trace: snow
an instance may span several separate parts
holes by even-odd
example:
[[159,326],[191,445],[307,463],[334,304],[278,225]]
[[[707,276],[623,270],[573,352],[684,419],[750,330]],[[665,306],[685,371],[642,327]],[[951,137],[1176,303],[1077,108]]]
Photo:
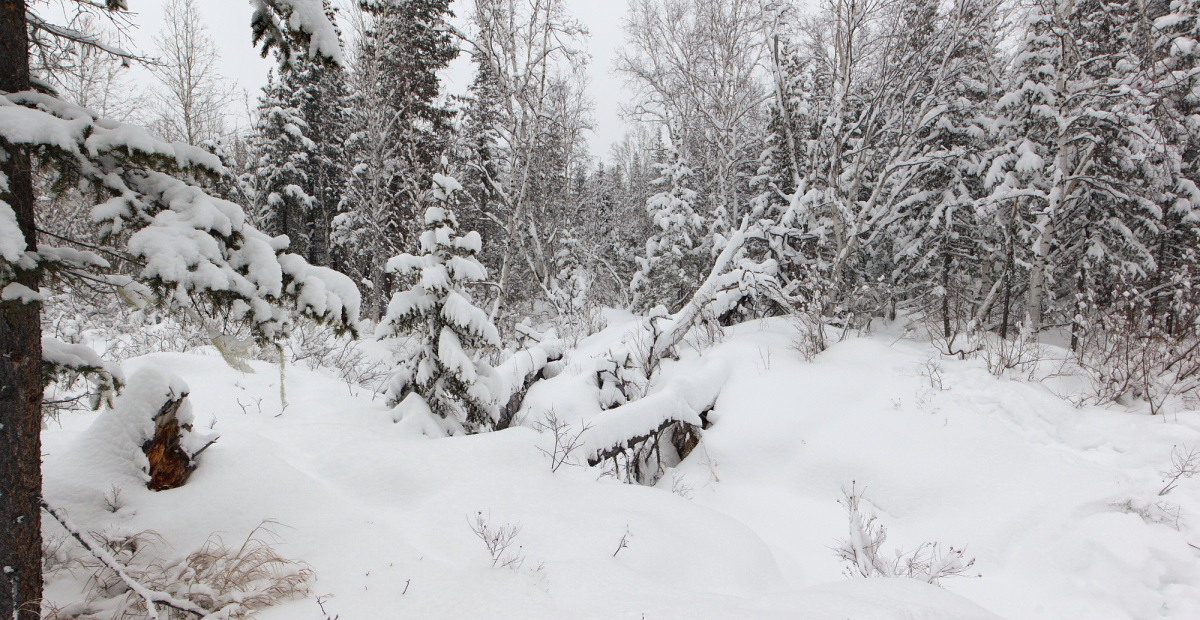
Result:
[[0,201],[0,259],[12,263],[18,262],[26,248],[24,237],[17,222],[16,215],[11,206],[4,201]]
[[125,379],[122,371],[119,365],[104,360],[88,345],[67,343],[56,338],[47,336],[42,338],[42,359],[44,363],[71,369],[81,369],[88,368],[101,369],[119,382],[124,383]]
[[495,347],[500,346],[500,337],[497,329],[485,312],[475,306],[461,294],[451,289],[442,300],[441,316],[449,323],[459,328],[463,331],[481,338],[485,344]]
[[26,304],[38,302],[43,300],[42,294],[24,285],[14,282],[10,282],[0,290],[0,301],[16,301]]
[[250,0],[256,11],[268,12],[270,7],[276,7],[287,15],[287,25],[289,30],[308,33],[311,39],[307,52],[310,57],[325,56],[340,64],[345,64],[339,36],[336,27],[327,16],[320,0]]
[[[213,531],[237,541],[265,519],[280,521],[278,551],[312,566],[325,612],[311,595],[258,613],[262,620],[321,620],[332,617],[652,619],[947,620],[1189,620],[1200,616],[1200,574],[1194,521],[1200,513],[1200,479],[1185,480],[1167,496],[1157,497],[1173,446],[1200,445],[1200,411],[1155,418],[1119,409],[1077,408],[1058,395],[1071,386],[1067,378],[995,377],[981,360],[942,359],[928,343],[901,338],[900,328],[837,343],[809,363],[792,347],[798,336],[791,322],[780,318],[727,327],[710,348],[687,338],[649,387],[650,398],[698,403],[719,391],[700,446],[654,488],[619,484],[597,468],[566,466],[552,474],[547,456],[554,437],[525,426],[480,435],[447,437],[441,421],[414,395],[393,409],[349,390],[331,371],[286,367],[287,409],[279,402],[279,370],[259,361],[247,376],[228,368],[216,353],[161,353],[128,360],[132,385],[112,413],[70,415],[45,432],[45,497],[85,529],[128,532],[154,530],[180,555],[198,547]],[[980,577],[945,579],[941,588],[906,579],[847,579],[832,547],[847,534],[847,511],[836,502],[852,483],[864,493],[889,533],[887,548],[910,549],[929,541],[965,549]],[[198,430],[213,426],[223,438],[206,451],[187,486],[159,494],[144,489],[129,452],[141,436],[119,419],[168,390],[187,390],[170,375],[186,378]],[[552,410],[571,424],[630,431],[634,409],[599,410],[594,368],[642,319],[611,311],[608,328],[569,351],[562,374],[534,385],[518,419],[529,425]],[[467,522],[480,512],[491,526],[518,525],[519,568],[498,568]],[[53,603],[77,600],[85,574],[53,574],[46,594]],[[103,501],[115,484],[125,506],[112,512]],[[1179,512],[1178,523],[1146,508],[1160,503]],[[142,381],[145,369],[158,374],[156,381]]]

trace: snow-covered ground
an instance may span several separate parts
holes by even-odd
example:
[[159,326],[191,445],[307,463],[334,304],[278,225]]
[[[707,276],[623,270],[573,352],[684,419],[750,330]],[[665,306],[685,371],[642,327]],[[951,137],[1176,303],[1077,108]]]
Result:
[[[125,362],[127,377],[145,368],[175,372],[189,384],[197,426],[221,434],[185,487],[157,493],[145,489],[132,464],[113,454],[103,429],[88,428],[99,414],[67,415],[45,432],[45,496],[84,529],[125,533],[152,530],[163,539],[156,553],[184,555],[215,534],[235,544],[265,520],[273,520],[280,554],[304,561],[314,570],[313,595],[261,611],[262,620],[495,618],[908,620],[1200,619],[1200,479],[1186,480],[1166,496],[1158,497],[1174,446],[1200,446],[1200,411],[1154,417],[1126,411],[1073,407],[1045,383],[994,377],[980,360],[941,359],[930,345],[883,332],[838,343],[809,363],[794,348],[794,326],[780,319],[731,327],[700,359],[692,347],[662,371],[665,379],[692,377],[726,379],[701,445],[654,488],[619,484],[600,469],[566,465],[552,473],[546,450],[551,438],[527,427],[468,437],[429,439],[395,425],[383,402],[338,380],[333,372],[287,367],[287,408],[281,409],[278,367],[256,362],[254,375],[231,370],[217,354],[152,354]],[[940,587],[902,579],[847,579],[833,549],[848,533],[847,511],[837,502],[853,484],[888,530],[885,554],[935,541],[966,550],[974,577],[945,579]],[[571,351],[565,373],[533,389],[526,423],[550,408],[568,421],[599,420],[587,375],[595,356],[621,337],[616,315],[610,328]],[[498,565],[472,530],[478,517],[490,528],[520,527]],[[60,605],[80,598],[86,575],[64,569],[51,578],[47,598]]]

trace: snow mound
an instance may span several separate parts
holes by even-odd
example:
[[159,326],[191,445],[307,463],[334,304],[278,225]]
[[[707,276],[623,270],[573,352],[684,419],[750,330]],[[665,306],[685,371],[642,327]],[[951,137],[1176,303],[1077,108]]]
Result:
[[[884,334],[840,342],[808,364],[791,346],[798,336],[787,321],[759,321],[728,328],[710,348],[688,340],[647,389],[694,399],[722,384],[700,445],[654,488],[619,484],[598,468],[568,465],[550,472],[554,437],[523,426],[474,436],[444,437],[426,410],[407,401],[395,410],[350,391],[330,373],[287,367],[288,407],[279,402],[278,370],[256,361],[256,374],[241,375],[213,355],[156,354],[126,362],[136,385],[144,368],[187,377],[199,429],[217,420],[223,433],[185,487],[161,493],[146,491],[129,464],[127,449],[140,437],[112,414],[74,417],[46,433],[46,498],[88,529],[154,530],[177,549],[196,548],[214,531],[241,537],[267,518],[283,523],[279,553],[311,564],[325,611],[311,598],[262,611],[262,620],[401,617],[459,618],[914,620],[1190,620],[1200,616],[1200,573],[1195,526],[1200,510],[1200,480],[1185,480],[1167,496],[1157,496],[1173,445],[1200,445],[1200,412],[1185,412],[1166,420],[1112,410],[1073,407],[1043,384],[994,376],[980,362],[940,358],[930,346]],[[979,577],[944,580],[941,588],[904,579],[847,579],[832,547],[849,532],[846,510],[836,502],[853,483],[888,530],[887,549],[910,550],[927,541],[965,548]],[[601,423],[614,412],[599,409],[595,364],[638,320],[613,314],[608,329],[568,352],[559,374],[534,386],[518,419],[531,425],[550,409],[572,425]],[[500,564],[471,529],[477,515],[493,530],[517,531]],[[122,416],[161,391],[187,389],[163,377],[147,394],[131,390],[118,406]],[[105,510],[103,497],[113,484],[127,484],[123,509]],[[70,575],[59,574],[48,593],[79,592]]]

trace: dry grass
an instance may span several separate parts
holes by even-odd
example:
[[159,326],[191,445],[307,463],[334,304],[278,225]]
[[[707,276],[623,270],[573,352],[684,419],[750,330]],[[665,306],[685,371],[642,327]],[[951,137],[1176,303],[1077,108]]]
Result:
[[[119,537],[98,537],[109,551],[124,564],[129,575],[146,587],[221,614],[225,618],[249,618],[255,611],[283,601],[310,594],[311,569],[302,563],[281,557],[270,543],[276,538],[272,527],[278,524],[266,522],[257,527],[237,546],[227,546],[220,537],[212,536],[197,550],[180,559],[147,558],[160,548],[161,538],[151,532]],[[45,620],[138,620],[151,618],[143,598],[129,588],[116,573],[92,557],[79,559],[79,565],[91,573],[86,586],[87,596],[85,603],[56,608]],[[195,614],[159,605],[157,611],[161,620],[194,619]]]

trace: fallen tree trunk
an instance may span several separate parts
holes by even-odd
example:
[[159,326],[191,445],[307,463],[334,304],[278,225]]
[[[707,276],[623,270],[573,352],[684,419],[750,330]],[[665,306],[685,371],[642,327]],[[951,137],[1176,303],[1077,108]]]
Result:
[[728,377],[728,368],[723,364],[709,364],[687,377],[674,381],[649,395],[609,410],[597,417],[585,435],[583,451],[592,466],[611,459],[628,482],[654,484],[665,468],[676,465],[688,456],[700,441],[701,431],[709,425],[712,412]]
[[499,395],[501,405],[495,429],[502,430],[511,426],[522,406],[529,389],[538,381],[556,376],[561,369],[561,361],[564,354],[562,345],[555,337],[526,330],[525,335],[537,344],[516,353],[495,369],[507,391]]

